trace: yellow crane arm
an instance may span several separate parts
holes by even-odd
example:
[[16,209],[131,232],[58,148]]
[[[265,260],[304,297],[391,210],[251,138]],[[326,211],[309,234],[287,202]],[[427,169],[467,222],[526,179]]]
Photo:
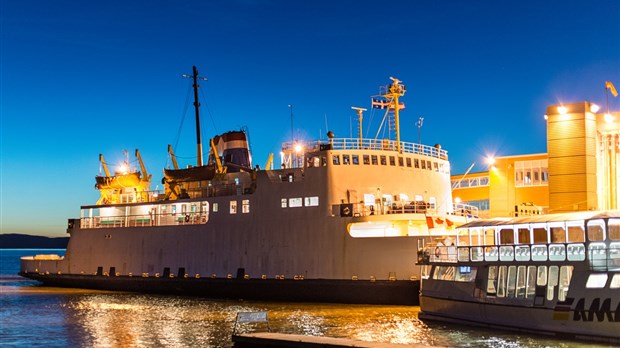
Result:
[[273,160],[273,153],[270,153],[267,161],[265,166],[265,170],[270,170],[272,166]]
[[139,166],[140,165],[143,177],[144,178],[148,180],[149,176],[147,172],[146,168],[141,157],[138,149],[135,150],[135,155],[139,162]]
[[100,163],[101,163],[105,173],[106,177],[110,177],[111,176],[106,163],[102,154],[100,154],[99,157]]
[[175,154],[174,153],[171,145],[169,143],[168,148],[168,153],[170,154],[174,169],[177,170],[179,169]]
[[219,156],[219,154],[213,140],[213,138],[211,138],[210,141],[211,151],[212,149],[214,157],[216,164],[216,172],[220,174],[223,173],[224,173],[224,169],[220,159]]

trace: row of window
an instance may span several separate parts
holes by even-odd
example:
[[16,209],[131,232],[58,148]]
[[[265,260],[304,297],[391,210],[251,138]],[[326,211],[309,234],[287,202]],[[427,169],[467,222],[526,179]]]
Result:
[[460,188],[467,188],[485,186],[489,186],[489,177],[487,176],[481,176],[483,177],[465,178],[455,179],[451,181],[451,186],[453,189]]
[[407,158],[398,156],[372,155],[332,155],[332,163],[335,165],[358,165],[362,164],[367,165],[384,165],[397,166],[397,162],[399,167],[412,167],[417,169],[432,170],[437,171],[435,172],[449,173],[449,166],[442,163],[416,158],[413,159],[408,157]]
[[534,160],[532,161],[516,161],[514,165],[515,167],[515,186],[519,187],[522,186],[537,186],[548,185],[548,181],[549,177],[548,172],[548,160]]
[[490,266],[488,275],[487,286],[487,296],[495,296],[500,297],[529,299],[533,300],[536,296],[536,287],[546,287],[545,298],[549,301],[554,300],[557,291],[557,297],[559,301],[565,301],[573,271],[573,266],[529,266],[521,265],[519,266]]
[[281,201],[281,207],[284,208],[290,207],[290,208],[306,206],[306,207],[317,206],[319,205],[319,197],[317,196],[313,196],[311,197],[304,197],[286,198],[282,198]]

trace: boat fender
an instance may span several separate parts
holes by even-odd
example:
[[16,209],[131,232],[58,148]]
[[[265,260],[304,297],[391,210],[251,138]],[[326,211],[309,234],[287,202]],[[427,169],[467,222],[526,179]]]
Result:
[[186,223],[190,221],[190,216],[191,215],[187,214],[185,216],[185,221]]

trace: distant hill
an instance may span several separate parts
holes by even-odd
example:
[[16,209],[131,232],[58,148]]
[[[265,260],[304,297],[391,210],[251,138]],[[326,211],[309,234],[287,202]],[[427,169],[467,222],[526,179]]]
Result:
[[69,237],[49,237],[18,234],[0,234],[0,248],[9,249],[66,249],[68,243]]

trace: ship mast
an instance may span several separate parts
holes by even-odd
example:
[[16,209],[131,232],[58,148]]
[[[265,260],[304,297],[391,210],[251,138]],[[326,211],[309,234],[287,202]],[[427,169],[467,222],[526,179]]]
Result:
[[192,78],[193,80],[194,101],[196,124],[197,152],[197,166],[203,166],[203,158],[201,138],[199,109],[200,105],[198,98],[198,90],[199,86],[198,83],[198,79],[205,81],[208,79],[206,78],[198,76],[198,71],[196,66],[193,66],[193,74],[191,75],[184,74],[181,76],[188,78]]
[[399,125],[399,112],[400,106],[399,101],[399,97],[404,95],[406,91],[405,86],[400,83],[401,81],[393,77],[389,77],[393,81],[393,85],[389,86],[388,92],[386,96],[392,100],[392,106],[394,110],[395,124],[396,137],[397,145],[397,151],[401,154],[400,132]]

